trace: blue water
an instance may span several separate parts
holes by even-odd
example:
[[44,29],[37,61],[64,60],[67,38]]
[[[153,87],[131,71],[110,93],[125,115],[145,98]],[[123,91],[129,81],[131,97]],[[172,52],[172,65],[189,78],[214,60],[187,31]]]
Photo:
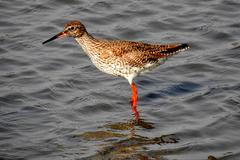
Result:
[[[155,0],[146,1],[128,0],[121,1],[77,0],[68,1],[60,0],[30,1],[16,0],[12,1],[2,0],[0,4],[0,126],[0,159],[7,160],[26,160],[99,159],[153,159],[176,160],[205,160],[211,155],[221,160],[240,160],[240,154],[240,63],[240,31],[240,2],[236,0],[210,0],[206,1],[178,0],[161,1]],[[191,44],[191,49],[172,58],[158,68],[135,79],[139,94],[138,107],[142,120],[139,124],[134,124],[129,101],[131,92],[129,84],[125,79],[108,75],[97,70],[73,39],[69,38],[54,41],[50,44],[42,46],[42,42],[59,32],[63,30],[63,25],[70,20],[80,20],[94,36],[101,38],[140,41],[151,43],[172,43],[176,42],[187,43]]]

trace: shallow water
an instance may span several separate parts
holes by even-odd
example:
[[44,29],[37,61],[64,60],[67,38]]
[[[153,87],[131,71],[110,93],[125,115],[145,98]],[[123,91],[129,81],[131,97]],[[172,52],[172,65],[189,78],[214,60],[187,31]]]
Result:
[[[213,0],[203,1],[181,0],[160,1],[156,0],[144,1],[129,0],[119,1],[77,0],[69,1],[60,0],[30,1],[16,0],[12,1],[2,0],[0,4],[0,101],[0,159],[14,160],[19,159],[48,160],[71,159],[157,159],[172,160],[206,160],[208,156],[212,155],[222,160],[240,160],[240,154],[240,81],[240,56],[239,52],[240,2],[236,0]],[[129,102],[131,92],[128,82],[124,79],[102,73],[96,69],[73,39],[67,39],[57,40],[42,47],[41,43],[63,29],[64,23],[70,20],[81,20],[86,26],[89,32],[98,37],[112,39],[123,39],[153,43],[163,43],[186,42],[191,44],[191,49],[170,59],[163,65],[151,72],[135,79],[139,93],[138,107],[142,120],[138,125],[133,122]]]

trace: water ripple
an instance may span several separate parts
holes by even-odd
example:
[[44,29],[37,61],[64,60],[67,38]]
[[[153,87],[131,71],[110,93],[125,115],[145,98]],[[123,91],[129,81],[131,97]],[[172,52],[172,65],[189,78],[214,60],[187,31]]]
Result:
[[[91,1],[81,0],[25,1],[0,1],[0,28],[1,32],[0,39],[0,88],[0,159],[125,159],[170,159],[206,159],[209,155],[226,160],[239,160],[239,126],[240,114],[239,53],[239,13],[240,3],[235,0],[211,0],[195,1],[187,0],[179,1],[175,0],[165,1],[149,0],[151,1],[137,0],[109,1],[95,0]],[[111,76],[100,72],[91,63],[89,59],[71,37],[57,40],[43,46],[43,41],[61,31],[65,22],[70,20],[81,20],[86,26],[88,31],[98,38],[122,39],[155,43],[188,43],[192,46],[190,50],[171,58],[163,65],[151,72],[134,79],[138,89],[139,98],[138,107],[142,120],[138,122],[132,120],[131,109],[129,102],[131,91],[129,84],[125,79]],[[165,140],[178,143],[157,143]]]

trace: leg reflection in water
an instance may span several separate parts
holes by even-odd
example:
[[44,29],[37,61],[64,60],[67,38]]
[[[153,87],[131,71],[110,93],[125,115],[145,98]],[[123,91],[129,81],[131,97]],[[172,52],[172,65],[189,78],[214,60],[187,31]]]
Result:
[[[150,138],[136,134],[136,133],[140,128],[149,129],[154,129],[153,123],[147,122],[140,118],[137,122],[135,119],[128,122],[120,122],[112,124],[107,124],[102,127],[106,129],[100,131],[90,132],[86,132],[81,134],[74,137],[84,139],[90,141],[95,141],[95,140],[104,142],[99,147],[99,149],[97,153],[89,157],[85,157],[88,159],[119,159],[117,160],[126,159],[148,159],[154,157],[158,155],[162,155],[163,150],[156,150],[152,151],[146,150],[146,147],[153,145],[161,145],[169,143],[178,143],[179,139],[173,134]],[[129,131],[129,134],[126,134],[126,131]],[[108,139],[114,139],[109,142]]]

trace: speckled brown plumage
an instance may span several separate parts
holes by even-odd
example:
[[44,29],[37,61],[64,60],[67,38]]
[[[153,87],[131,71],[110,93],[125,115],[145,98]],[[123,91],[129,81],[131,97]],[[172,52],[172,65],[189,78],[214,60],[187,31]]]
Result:
[[188,44],[172,44],[162,45],[152,44],[148,44],[141,42],[136,42],[117,40],[106,40],[96,39],[90,35],[86,32],[79,37],[75,37],[76,41],[80,44],[97,68],[104,72],[115,75],[124,77],[128,79],[131,84],[131,80],[132,81],[129,77],[132,75],[137,75],[145,71],[150,70],[161,64],[169,57],[175,54],[188,48]]
[[97,39],[90,35],[87,31],[85,27],[81,22],[77,21],[72,21],[65,24],[64,31],[59,33],[53,37],[42,43],[44,44],[57,38],[66,37],[66,36],[73,37],[79,44],[97,68],[106,73],[118,76],[121,76],[127,79],[131,85],[132,90],[133,94],[132,97],[132,101],[133,111],[137,112],[136,109],[137,94],[137,90],[135,84],[131,81],[139,74],[152,69],[165,62],[167,58],[172,56],[176,54],[181,51],[185,50],[189,48],[189,44],[149,44],[141,42],[137,42],[118,40],[111,40]]
[[68,36],[76,38],[76,40],[87,54],[95,65],[98,68],[102,71],[113,75],[122,76],[128,79],[131,84],[133,76],[133,79],[137,75],[145,71],[150,70],[161,64],[169,57],[178,53],[190,47],[186,44],[168,44],[164,45],[154,44],[148,44],[141,42],[136,42],[117,40],[107,40],[97,39],[91,36],[87,31],[85,27],[81,22],[77,21],[72,21],[65,24],[64,31],[60,33],[52,38],[44,42],[45,43],[58,37]]

